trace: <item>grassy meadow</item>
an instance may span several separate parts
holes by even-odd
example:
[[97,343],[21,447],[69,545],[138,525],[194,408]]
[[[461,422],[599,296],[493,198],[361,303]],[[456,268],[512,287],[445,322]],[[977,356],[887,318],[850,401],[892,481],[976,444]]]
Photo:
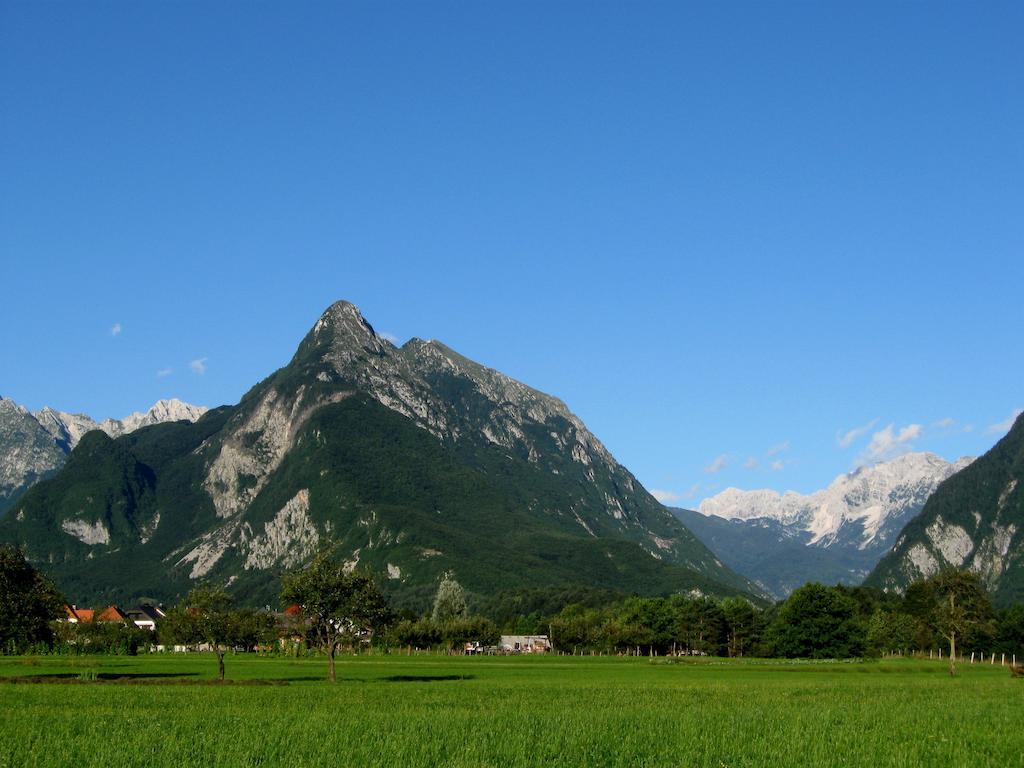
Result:
[[[228,656],[228,685],[210,684],[217,668],[213,656],[198,654],[127,657],[0,657],[0,766],[321,766],[729,766],[1024,766],[1024,679],[1013,679],[1005,668],[969,664],[952,680],[941,662],[905,660],[819,664],[704,659],[677,663],[639,658],[371,656],[341,657],[336,686],[326,683],[324,660]],[[13,677],[48,678],[54,682],[10,682]]]

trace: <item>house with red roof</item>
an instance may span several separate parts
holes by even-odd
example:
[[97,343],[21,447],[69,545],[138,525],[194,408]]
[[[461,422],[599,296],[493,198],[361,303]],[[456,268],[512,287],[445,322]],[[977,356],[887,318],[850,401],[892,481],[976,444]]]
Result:
[[119,622],[124,623],[127,617],[117,606],[111,604],[95,617],[95,621],[100,622]]
[[65,604],[65,620],[69,623],[87,623],[93,621],[95,612],[91,609],[78,608],[76,605]]
[[72,623],[111,622],[125,622],[128,617],[118,606],[112,605],[97,610],[77,607],[76,605],[66,604],[64,621]]

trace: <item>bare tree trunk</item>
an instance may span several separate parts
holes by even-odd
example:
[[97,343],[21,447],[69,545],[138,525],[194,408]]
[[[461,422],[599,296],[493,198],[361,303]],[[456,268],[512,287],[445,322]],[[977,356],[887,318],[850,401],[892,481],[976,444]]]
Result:
[[949,596],[950,614],[952,626],[950,628],[950,676],[956,676],[956,668],[955,664],[956,658],[956,626],[954,618],[955,616],[955,595],[951,592]]
[[224,651],[218,646],[215,646],[215,651],[217,655],[218,660],[218,664],[219,680],[224,682],[225,676]]
[[332,683],[336,682],[336,672],[335,661],[336,643],[332,641],[328,644],[329,662],[329,679]]
[[956,676],[956,667],[955,663],[956,659],[956,632],[950,632],[950,676]]

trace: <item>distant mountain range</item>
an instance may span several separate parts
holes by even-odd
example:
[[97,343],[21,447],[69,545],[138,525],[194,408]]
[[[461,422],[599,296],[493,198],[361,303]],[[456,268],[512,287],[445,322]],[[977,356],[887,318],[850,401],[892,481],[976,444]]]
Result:
[[912,453],[840,476],[825,489],[805,496],[791,491],[784,494],[769,490],[742,491],[733,487],[701,503],[699,511],[673,510],[677,517],[732,568],[750,579],[779,599],[807,581],[859,584],[896,540],[903,527],[923,509],[928,498],[943,481],[971,464],[971,457],[949,462],[931,453]]
[[760,592],[751,582],[732,571],[659,504],[561,401],[465,358],[439,342],[413,339],[399,348],[377,334],[351,303],[339,302],[327,309],[302,341],[290,363],[252,388],[237,405],[213,409],[193,423],[160,424],[113,438],[99,431],[84,436],[59,474],[32,487],[0,524],[0,540],[18,544],[75,600],[86,603],[148,596],[172,600],[202,580],[226,584],[248,603],[276,602],[278,574],[298,566],[327,544],[348,564],[373,570],[399,604],[423,606],[443,573],[450,572],[470,591],[481,595],[524,586],[583,585],[650,594],[686,591],[722,595]]
[[193,422],[206,412],[206,408],[188,404],[176,399],[160,400],[144,413],[136,412],[122,419],[107,419],[98,422],[85,414],[70,414],[47,407],[33,413],[9,399],[0,397],[0,517],[37,481],[51,475],[64,465],[68,455],[86,432],[99,429],[114,438],[142,427],[165,422],[186,421]]
[[923,510],[903,529],[892,550],[878,564],[866,581],[870,585],[901,591],[912,581],[930,576],[945,567],[967,568],[980,574],[1000,605],[1024,602],[1024,415],[1020,415],[1008,433],[988,452],[968,467],[943,483],[929,499]]

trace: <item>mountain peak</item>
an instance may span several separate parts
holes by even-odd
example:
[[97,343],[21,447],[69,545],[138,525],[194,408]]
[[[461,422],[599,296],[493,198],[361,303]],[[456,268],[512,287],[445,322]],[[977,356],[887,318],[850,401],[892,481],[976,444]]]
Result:
[[98,427],[112,436],[116,436],[133,431],[141,427],[159,423],[183,421],[195,422],[209,409],[205,407],[192,405],[175,398],[159,400],[144,413],[136,412],[122,419],[105,419]]
[[1010,432],[1015,432],[1019,430],[1024,430],[1024,412],[1021,412],[1016,418],[1012,426],[1011,427]]
[[314,331],[319,331],[325,328],[343,328],[352,327],[373,332],[372,326],[367,322],[358,307],[354,304],[346,300],[339,300],[330,305],[322,314],[314,327]]
[[[186,418],[194,421],[197,417],[208,410],[206,407],[193,405],[185,402],[177,398],[171,398],[167,399],[161,399],[148,409],[147,414],[155,416],[167,416],[163,420],[180,420]],[[169,417],[179,417],[175,419]]]
[[[237,406],[229,406],[196,426],[153,427],[131,440],[116,441],[117,457],[153,456],[152,464],[108,461],[105,452],[83,456],[25,500],[0,526],[0,540],[17,539],[48,563],[52,552],[75,546],[74,557],[61,559],[57,569],[70,580],[87,571],[96,589],[103,589],[105,555],[131,559],[134,589],[183,590],[196,579],[239,580],[236,588],[249,595],[272,584],[273,572],[302,564],[324,543],[336,544],[351,562],[384,574],[413,599],[443,571],[456,570],[476,591],[510,588],[521,581],[519,562],[535,583],[607,585],[629,591],[737,593],[757,588],[726,568],[655,500],[559,400],[464,357],[436,341],[412,341],[400,350],[377,334],[352,303],[332,303],[303,339],[291,362],[252,388]],[[127,521],[92,534],[116,506]],[[86,439],[86,448],[105,444],[102,435]],[[157,488],[157,475],[174,478]],[[95,501],[87,510],[80,499]]]
[[28,410],[11,399],[0,396],[0,412],[4,412],[24,414],[28,415]]
[[346,300],[338,300],[328,307],[314,325],[306,340],[313,342],[315,348],[325,344],[335,350],[364,351],[379,354],[391,347],[390,343],[378,335],[372,326],[363,316],[357,306]]

